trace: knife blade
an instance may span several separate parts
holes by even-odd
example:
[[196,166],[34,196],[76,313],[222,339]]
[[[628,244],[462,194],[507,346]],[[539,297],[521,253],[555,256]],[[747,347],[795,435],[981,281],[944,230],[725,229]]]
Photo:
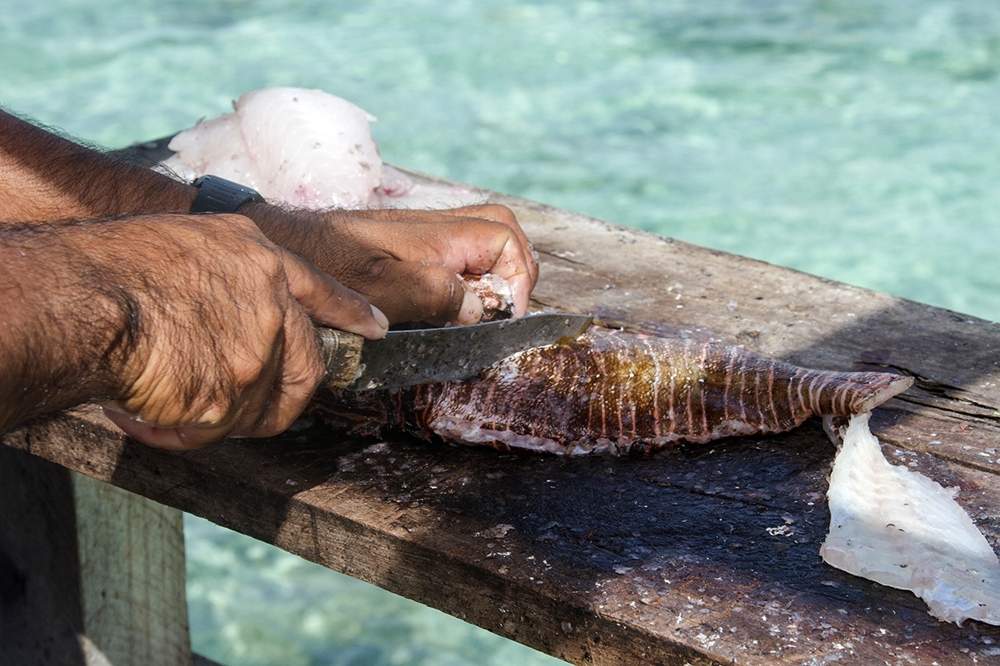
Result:
[[401,387],[430,382],[457,381],[470,378],[486,367],[516,352],[565,340],[576,339],[590,324],[593,318],[588,315],[557,313],[541,313],[517,318],[470,325],[388,332],[382,340],[367,340],[355,334],[323,327],[317,328],[327,369],[326,386],[351,390],[364,390]]

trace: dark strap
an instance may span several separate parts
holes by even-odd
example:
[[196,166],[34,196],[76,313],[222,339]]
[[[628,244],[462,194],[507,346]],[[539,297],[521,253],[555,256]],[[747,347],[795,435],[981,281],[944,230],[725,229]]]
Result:
[[213,175],[205,175],[195,180],[192,184],[200,190],[191,207],[190,213],[233,213],[244,204],[249,202],[258,203],[265,203],[265,199],[255,190]]

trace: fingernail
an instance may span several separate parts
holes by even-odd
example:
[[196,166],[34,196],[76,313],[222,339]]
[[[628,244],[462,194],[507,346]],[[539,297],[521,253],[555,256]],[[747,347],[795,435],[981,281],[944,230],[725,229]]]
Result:
[[483,313],[483,304],[479,297],[471,291],[466,290],[463,297],[463,302],[458,317],[458,323],[463,324],[472,324],[477,323],[481,320]]
[[112,412],[120,415],[131,421],[141,424],[148,425],[137,415],[125,409],[119,401],[109,401],[99,403],[105,412]]
[[374,318],[379,325],[383,329],[388,329],[389,325],[389,322],[385,314],[379,309],[373,305],[371,305],[372,314]]
[[111,411],[121,414],[128,415],[126,411],[119,402],[115,400],[116,401],[103,401],[98,403],[104,410]]

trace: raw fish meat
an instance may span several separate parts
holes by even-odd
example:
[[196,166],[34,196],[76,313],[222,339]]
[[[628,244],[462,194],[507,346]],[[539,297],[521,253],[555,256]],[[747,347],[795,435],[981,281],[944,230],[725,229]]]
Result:
[[209,173],[232,179],[258,190],[265,198],[303,207],[364,207],[379,203],[374,192],[386,172],[368,126],[373,117],[350,102],[321,91],[295,88],[269,88],[244,94],[234,104],[234,112],[200,124],[175,136],[168,146],[178,153],[163,163],[186,179]]
[[497,274],[486,273],[482,275],[473,275],[461,276],[466,290],[475,294],[483,302],[483,313],[481,321],[490,321],[514,317],[514,297],[512,288],[507,280]]
[[835,460],[828,495],[831,517],[830,531],[820,551],[824,560],[834,567],[888,586],[912,591],[928,604],[931,616],[958,624],[969,618],[1000,626],[1000,562],[987,541],[968,515],[955,500],[956,490],[944,487],[915,471],[889,464],[883,455],[878,441],[868,429],[868,413],[853,416],[845,431],[843,444]]
[[176,135],[168,147],[177,153],[162,163],[187,182],[209,173],[255,188],[268,200],[311,209],[338,208],[441,208],[462,206],[484,201],[481,193],[468,187],[435,183],[416,183],[401,171],[384,165],[369,129],[369,122],[376,118],[348,101],[321,91],[296,88],[269,88],[243,94],[234,104],[234,111],[198,124]]
[[256,163],[249,155],[242,134],[240,117],[235,113],[228,113],[213,119],[200,121],[195,127],[175,135],[167,147],[178,152],[162,164],[188,182],[203,175],[212,174],[262,191],[267,180],[262,174]]

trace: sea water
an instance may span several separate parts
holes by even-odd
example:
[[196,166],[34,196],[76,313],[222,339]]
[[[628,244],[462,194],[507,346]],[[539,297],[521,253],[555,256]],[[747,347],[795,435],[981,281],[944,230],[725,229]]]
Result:
[[[996,321],[1000,313],[1000,4],[977,1],[888,0],[764,1],[634,0],[522,2],[455,0],[336,2],[325,0],[51,0],[35,3],[0,0],[0,104],[93,143],[114,147],[165,135],[231,109],[231,100],[247,90],[276,85],[316,87],[352,100],[379,118],[373,127],[385,161],[932,304]],[[190,603],[194,648],[227,664],[538,664],[553,661],[461,623],[196,519],[187,522]]]

